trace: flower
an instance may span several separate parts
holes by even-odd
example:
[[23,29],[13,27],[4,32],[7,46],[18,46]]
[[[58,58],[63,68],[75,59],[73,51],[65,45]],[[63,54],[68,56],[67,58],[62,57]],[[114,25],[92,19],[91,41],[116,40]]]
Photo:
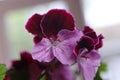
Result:
[[74,80],[74,76],[73,72],[70,68],[69,66],[61,65],[58,67],[57,67],[54,69],[48,72],[49,80],[62,80],[60,79],[65,80]]
[[95,76],[96,72],[95,69],[98,68],[99,64],[100,66],[100,55],[99,55],[97,50],[101,47],[102,47],[102,42],[103,36],[101,35],[97,36],[96,32],[89,27],[85,27],[84,31],[83,29],[83,34],[84,34],[79,41],[76,47],[74,53],[75,51],[76,59],[76,60],[78,64],[79,71],[81,71],[83,75],[85,80],[93,80]]
[[75,57],[73,53],[74,48],[76,45],[77,44],[76,41],[80,39],[82,35],[82,32],[77,30],[76,30],[74,22],[74,20],[71,14],[62,9],[53,9],[49,11],[48,12],[48,13],[41,15],[36,14],[32,16],[29,20],[26,25],[26,29],[31,33],[35,35],[34,39],[35,45],[33,49],[32,56],[35,59],[41,62],[49,62],[55,58],[57,58],[61,63],[66,64],[70,64],[74,63],[75,59]]
[[[62,9],[53,9],[42,15],[38,14],[34,14],[28,21],[26,25],[26,30],[34,35],[34,37],[33,39],[35,44],[33,48],[32,54],[32,58],[35,60],[39,61],[40,63],[45,62],[49,63],[51,64],[47,67],[51,68],[47,71],[45,71],[45,77],[46,75],[49,80],[59,80],[61,76],[65,80],[73,80],[72,72],[71,71],[68,66],[69,65],[73,64],[76,61],[78,64],[79,71],[81,71],[83,75],[85,80],[93,80],[95,76],[96,70],[100,64],[100,58],[101,58],[98,52],[99,48],[101,48],[103,44],[102,40],[103,38],[104,37],[100,34],[101,35],[97,35],[95,31],[89,27],[87,26],[86,25],[83,31],[78,30],[75,25],[74,19],[72,15],[66,11]],[[59,66],[56,66],[55,63],[52,62],[56,61],[59,62]],[[66,75],[67,74],[71,75],[70,78]]]
[[71,31],[64,29],[65,30],[61,30],[58,34],[57,36],[58,36],[56,40],[45,38],[42,39],[39,43],[34,46],[33,51],[33,55],[32,53],[33,58],[39,60],[40,62],[44,61],[45,62],[49,62],[54,59],[55,56],[61,63],[66,64],[70,64],[74,63],[75,59],[75,57],[73,53],[73,51],[75,47],[77,44],[77,40],[79,40],[82,34],[80,31],[74,30],[76,31]]

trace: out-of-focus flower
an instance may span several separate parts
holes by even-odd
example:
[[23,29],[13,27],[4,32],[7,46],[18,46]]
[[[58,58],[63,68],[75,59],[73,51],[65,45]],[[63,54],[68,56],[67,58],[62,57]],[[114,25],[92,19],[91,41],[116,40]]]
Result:
[[5,80],[10,80],[10,76],[8,75],[6,75],[4,79]]
[[74,63],[75,59],[75,57],[73,53],[73,51],[76,45],[78,40],[81,38],[83,32],[76,30],[74,22],[74,20],[71,14],[62,9],[53,9],[49,11],[47,11],[49,12],[43,15],[40,15],[36,14],[32,16],[29,20],[26,25],[26,29],[30,32],[35,35],[34,39],[35,45],[33,49],[32,56],[35,59],[41,62],[43,61],[45,62],[49,62],[54,59],[55,56],[61,63],[66,64],[70,64]]
[[10,71],[11,72],[7,75],[10,77],[10,80],[37,80],[41,74],[44,69],[46,69],[47,65],[47,63],[43,64],[45,63],[40,63],[37,61],[32,59],[32,55],[31,57],[30,53],[26,52],[22,52],[21,55],[21,60],[19,60],[13,61]]
[[93,30],[89,27],[85,27],[84,31],[83,29],[83,34],[84,34],[78,43],[75,49],[75,54],[77,58],[77,61],[79,69],[82,73],[84,77],[85,80],[93,80],[95,76],[96,72],[95,69],[98,68],[99,64],[100,66],[100,55],[99,55],[97,50],[101,47],[102,47],[102,42],[103,36],[101,35],[97,36],[95,31]]
[[62,66],[57,67],[54,69],[50,71],[49,70],[48,77],[49,75],[49,80],[74,80],[74,74],[72,70],[71,71],[70,66],[60,65]]
[[35,60],[33,60],[31,55],[29,54],[31,53],[26,52],[22,52],[21,55],[21,60],[19,60],[13,61],[11,68],[8,72],[8,73],[5,78],[4,80],[36,80],[41,79],[44,75],[46,79],[47,80],[60,80],[58,79],[67,80],[75,80],[73,79],[74,77],[73,73],[69,66],[64,65],[60,64],[60,62],[56,60],[51,61],[53,62],[47,63],[41,63]]

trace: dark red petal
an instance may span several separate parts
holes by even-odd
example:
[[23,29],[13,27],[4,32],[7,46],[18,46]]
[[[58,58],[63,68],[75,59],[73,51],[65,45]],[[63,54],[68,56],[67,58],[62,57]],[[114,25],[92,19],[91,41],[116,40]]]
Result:
[[36,35],[34,38],[34,43],[36,44],[40,42],[42,40],[42,36]]
[[87,48],[88,50],[92,50],[94,47],[94,42],[92,38],[85,36],[83,37],[82,37],[78,43],[78,50],[81,48]]
[[29,70],[29,75],[30,79],[28,80],[38,80],[38,79],[42,73],[43,69],[37,64],[35,63],[31,63],[28,68]]
[[32,57],[29,52],[21,52],[21,60],[15,60],[12,62],[12,66],[16,68],[17,69],[21,69],[23,67],[27,67],[29,63],[32,63],[33,61]]
[[25,51],[23,52],[21,52],[21,60],[28,62],[33,62],[33,59],[30,53]]
[[83,32],[85,35],[95,39],[96,37],[97,39],[97,35],[96,32],[92,29],[90,27],[86,26],[83,31]]
[[94,39],[98,38],[97,37],[97,36],[96,32],[89,32],[85,34],[85,35],[90,37]]
[[10,80],[10,76],[6,74],[5,78],[3,79],[6,80]]
[[57,34],[61,29],[65,29],[74,30],[75,25],[74,22],[73,16],[69,13],[62,9],[55,9],[51,10],[46,14],[42,20],[41,25],[41,27],[45,35],[49,37],[49,36],[53,35],[57,35]]
[[40,26],[41,18],[42,20],[43,16],[38,14],[35,14],[30,18],[29,19],[25,27],[26,27],[27,31],[35,35],[35,34],[39,34],[42,35],[42,32]]
[[95,31],[88,26],[85,26],[83,32],[85,34],[89,32],[93,32]]
[[103,35],[99,34],[101,35],[98,36],[99,42],[96,46],[95,48],[98,49],[102,47],[103,46],[103,42],[102,39],[104,38]]

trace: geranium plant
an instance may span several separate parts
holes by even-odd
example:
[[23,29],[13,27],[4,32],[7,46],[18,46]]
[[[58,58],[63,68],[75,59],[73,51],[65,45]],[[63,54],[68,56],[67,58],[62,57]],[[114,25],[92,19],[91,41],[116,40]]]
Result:
[[26,30],[30,33],[34,35],[33,41],[34,45],[33,49],[31,53],[26,51],[22,52],[21,53],[21,59],[12,61],[11,67],[7,72],[6,76],[4,80],[75,80],[74,76],[74,72],[71,68],[72,65],[76,65],[77,63],[78,69],[77,69],[83,76],[84,80],[94,80],[95,74],[96,76],[97,69],[100,65],[101,59],[99,52],[97,51],[102,47],[103,43],[102,41],[103,37],[101,34],[97,35],[95,31],[88,26],[85,26],[83,30],[78,29],[75,24],[75,21],[72,15],[65,10],[61,9],[53,9],[42,15],[40,14],[35,14],[31,17],[28,20],[25,26]]

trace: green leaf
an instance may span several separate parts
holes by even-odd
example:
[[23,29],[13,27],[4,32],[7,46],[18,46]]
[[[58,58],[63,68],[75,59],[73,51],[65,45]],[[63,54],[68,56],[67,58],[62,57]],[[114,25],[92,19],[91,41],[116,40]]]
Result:
[[98,69],[98,70],[94,79],[95,80],[103,80],[100,75],[102,71],[103,72],[107,71],[107,65],[103,62],[102,62],[99,68]]
[[3,80],[5,76],[6,72],[6,65],[4,64],[0,64],[0,80]]
[[103,72],[107,71],[107,65],[104,63],[102,63],[98,70],[99,72]]
[[46,80],[46,77],[44,76],[39,80]]

